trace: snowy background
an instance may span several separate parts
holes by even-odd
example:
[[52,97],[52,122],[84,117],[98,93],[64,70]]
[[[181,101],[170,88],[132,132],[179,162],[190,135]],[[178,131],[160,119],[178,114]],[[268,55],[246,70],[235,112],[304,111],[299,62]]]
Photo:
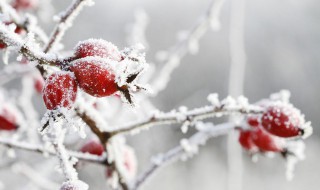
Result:
[[[272,159],[260,157],[258,163],[253,163],[244,152],[243,190],[268,190],[272,189],[293,190],[307,189],[315,190],[320,188],[320,169],[319,158],[320,143],[319,138],[320,90],[320,66],[318,62],[320,58],[320,26],[318,22],[320,18],[319,8],[320,4],[317,0],[281,0],[255,0],[246,2],[245,43],[247,58],[247,64],[244,88],[244,95],[248,97],[250,102],[254,102],[282,89],[289,89],[292,94],[291,102],[303,111],[307,120],[311,120],[315,131],[312,137],[307,140],[306,160],[297,165],[294,181],[289,182],[285,180],[284,160],[277,156]],[[147,13],[149,21],[146,32],[146,36],[148,43],[147,61],[157,63],[155,56],[159,50],[165,50],[176,44],[177,32],[190,29],[207,8],[210,2],[206,0],[142,0],[138,1],[130,0],[96,0],[95,6],[85,9],[75,22],[73,27],[67,32],[63,41],[68,49],[72,49],[78,41],[93,37],[105,39],[114,43],[121,49],[128,45],[127,37],[130,32],[129,25],[133,23],[135,13],[138,9],[142,9]],[[160,110],[167,111],[185,104],[189,108],[199,107],[208,103],[206,98],[209,93],[216,92],[222,97],[227,96],[230,60],[229,37],[230,1],[227,0],[222,10],[221,19],[221,30],[217,32],[209,30],[200,42],[200,52],[196,55],[188,55],[182,61],[182,66],[175,71],[167,89],[159,94],[153,101]],[[209,141],[206,146],[201,149],[200,154],[185,162],[178,162],[164,168],[145,185],[143,189],[161,190],[165,189],[186,190],[222,190],[227,189],[226,137],[220,137]],[[182,134],[178,126],[156,127],[145,133],[129,138],[129,143],[135,147],[139,162],[139,171],[143,170],[148,164],[151,156],[159,152],[163,152],[178,144]],[[106,189],[104,179],[104,171],[97,166],[90,164],[80,172],[80,178],[87,182],[92,189]],[[63,0],[52,0],[55,13],[65,8],[71,2]],[[53,23],[41,23],[49,33],[52,29]],[[21,189],[17,181],[11,189]],[[5,172],[0,172],[0,179],[5,179]],[[48,170],[45,165],[38,169]],[[10,176],[8,180],[14,180],[14,175]]]

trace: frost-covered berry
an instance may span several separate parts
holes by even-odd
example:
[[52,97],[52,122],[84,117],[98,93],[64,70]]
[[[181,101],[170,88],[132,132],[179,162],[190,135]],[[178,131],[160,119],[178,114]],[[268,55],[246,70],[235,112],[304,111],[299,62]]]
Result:
[[251,127],[258,127],[260,124],[259,117],[257,116],[248,116],[247,119],[247,124]]
[[100,143],[96,141],[92,140],[93,141],[88,141],[87,143],[82,146],[81,151],[81,152],[86,153],[88,153],[101,156],[103,154],[104,150],[104,149],[101,143]]
[[279,152],[283,151],[284,142],[283,139],[280,138],[272,135],[267,132],[262,128],[259,127],[259,128],[254,129],[251,134],[251,138],[253,143],[258,147],[260,151],[264,152],[266,151],[275,152]]
[[73,73],[69,72],[61,71],[62,72],[57,72],[51,75],[46,79],[45,84],[43,90],[43,99],[47,109],[51,110],[55,109],[59,107],[71,108],[74,102],[75,102],[77,91],[77,85]]
[[38,77],[33,79],[34,81],[34,87],[37,93],[41,94],[45,83],[43,78],[42,77]]
[[72,66],[70,68],[74,73],[78,83],[81,89],[87,93],[93,96],[98,97],[103,97],[111,95],[115,93],[118,89],[117,85],[115,81],[115,75],[113,69],[108,65],[107,60],[102,60],[87,58],[82,58],[84,59],[79,59],[73,62]]
[[136,156],[133,149],[131,147],[127,146],[126,146],[123,153],[124,159],[124,163],[123,163],[126,170],[129,178],[133,178],[136,174],[137,170],[137,163]]
[[254,143],[252,139],[252,131],[250,130],[241,130],[239,134],[239,139],[238,139],[241,146],[245,149],[249,151],[254,152],[258,150],[258,148]]
[[16,130],[18,128],[17,119],[12,111],[11,111],[4,106],[1,111],[0,114],[0,130],[5,130],[9,131]]
[[78,43],[75,48],[75,57],[78,58],[83,58],[91,56],[94,56],[104,58],[108,58],[115,61],[121,61],[122,57],[120,52],[116,46],[110,42],[100,39],[89,39]]
[[70,181],[64,182],[60,188],[60,190],[88,190],[89,188],[89,186],[85,183],[79,180],[72,180],[74,181]]
[[270,133],[277,136],[282,137],[293,137],[298,136],[303,134],[303,129],[302,131],[301,127],[303,124],[303,118],[298,110],[292,106],[288,104],[275,104],[268,107],[266,112],[262,115],[262,126]]
[[15,9],[20,10],[33,9],[37,7],[38,7],[39,1],[40,0],[14,0],[12,3],[12,5]]

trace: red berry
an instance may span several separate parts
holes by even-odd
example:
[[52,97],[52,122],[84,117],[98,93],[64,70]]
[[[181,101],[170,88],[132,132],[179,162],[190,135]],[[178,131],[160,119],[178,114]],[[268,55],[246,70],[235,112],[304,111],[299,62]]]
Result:
[[91,56],[95,56],[103,58],[108,58],[115,61],[121,61],[122,57],[120,52],[117,47],[113,44],[104,40],[100,39],[90,39],[80,42],[75,48],[75,57],[78,58],[82,58]]
[[37,77],[39,78],[34,78],[34,87],[37,93],[41,94],[43,89],[44,83],[44,79],[41,77]]
[[77,91],[77,86],[76,81],[72,73],[71,72],[67,72],[61,71],[63,72],[58,72],[51,75],[46,79],[45,84],[43,90],[43,96],[44,102],[47,108],[47,109],[51,110],[55,109],[59,107],[71,108],[74,102],[75,102]]
[[60,188],[60,190],[88,190],[89,188],[89,186],[85,183],[79,180],[72,180],[74,181],[70,181],[64,182]]
[[103,154],[104,150],[103,145],[95,141],[90,141],[83,145],[82,149],[81,147],[81,152],[86,153],[88,153],[101,156]]
[[283,142],[280,138],[273,136],[268,133],[263,129],[259,127],[259,128],[254,129],[251,134],[251,138],[253,143],[258,147],[260,151],[266,151],[277,152],[281,152],[283,149]]
[[12,2],[12,6],[16,9],[18,10],[33,9],[37,7],[38,7],[39,1],[40,0],[15,0]]
[[257,116],[248,116],[247,118],[247,122],[249,126],[254,127],[258,127],[260,124],[259,117]]
[[266,112],[262,115],[262,126],[270,133],[277,136],[282,137],[294,137],[302,134],[302,129],[300,129],[303,119],[301,116],[299,111],[293,107],[287,104],[278,104],[276,105],[272,105],[268,107]]
[[257,151],[258,149],[256,145],[254,143],[251,137],[252,133],[252,131],[250,130],[245,130],[247,131],[241,130],[239,136],[239,142],[243,148],[249,151]]
[[73,71],[75,75],[80,88],[90,95],[97,97],[103,97],[111,95],[118,90],[117,85],[115,81],[115,77],[114,72],[108,64],[102,60],[89,59],[85,58],[74,61],[76,62],[70,67],[71,71]]
[[17,119],[16,118],[13,112],[12,112],[8,109],[5,107],[4,107],[1,112],[0,115],[0,130],[6,130],[10,131],[15,130],[19,127],[18,126],[16,122]]

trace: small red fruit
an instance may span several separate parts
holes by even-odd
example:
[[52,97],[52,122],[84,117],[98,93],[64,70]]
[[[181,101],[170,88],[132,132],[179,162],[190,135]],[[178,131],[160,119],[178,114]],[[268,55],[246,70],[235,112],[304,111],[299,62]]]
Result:
[[45,84],[43,90],[43,96],[44,102],[47,108],[47,109],[51,110],[56,109],[59,107],[71,108],[73,104],[75,101],[77,93],[77,86],[76,81],[72,73],[71,72],[67,72],[61,71],[63,72],[58,72],[51,75],[46,79]]
[[12,7],[13,7],[18,10],[34,9],[34,8],[38,7],[39,1],[40,0],[14,0],[12,3]]
[[15,130],[19,127],[18,126],[16,122],[17,119],[14,114],[10,110],[5,107],[3,107],[1,112],[0,115],[0,130],[5,130],[10,131]]
[[303,131],[300,127],[301,127],[303,120],[299,111],[295,108],[287,104],[278,104],[276,105],[272,105],[268,107],[266,112],[262,115],[262,126],[270,133],[277,136],[282,137],[293,137],[297,136],[302,135]]
[[90,39],[81,42],[76,45],[75,50],[75,57],[79,59],[79,58],[83,58],[91,56],[95,56],[103,58],[108,58],[115,61],[121,61],[122,57],[120,52],[117,47],[113,44],[104,40],[100,39]]
[[259,150],[265,152],[263,151],[279,152],[283,151],[283,143],[282,139],[279,138],[271,135],[262,128],[259,127],[252,131],[251,136],[251,138],[253,142],[259,149]]
[[74,180],[70,181],[64,182],[60,188],[60,190],[88,190],[89,188],[89,186],[85,183],[79,180]]
[[258,127],[260,124],[259,117],[257,116],[248,116],[247,118],[247,122],[249,126],[254,127]]
[[90,95],[97,97],[103,97],[111,95],[115,93],[118,89],[117,85],[115,81],[115,77],[114,72],[110,66],[108,66],[108,63],[103,60],[91,59],[86,58],[82,59],[76,60],[70,68],[74,73],[80,88]]
[[103,154],[104,150],[103,145],[93,140],[91,141],[90,141],[83,145],[82,149],[81,147],[81,152],[86,153],[88,153],[100,156]]
[[41,77],[36,77],[38,78],[34,78],[34,87],[37,93],[41,94],[43,89],[44,83],[45,83],[43,78]]
[[250,151],[254,152],[258,150],[258,148],[254,143],[252,139],[252,131],[250,130],[241,130],[239,136],[239,142],[242,147],[247,150]]

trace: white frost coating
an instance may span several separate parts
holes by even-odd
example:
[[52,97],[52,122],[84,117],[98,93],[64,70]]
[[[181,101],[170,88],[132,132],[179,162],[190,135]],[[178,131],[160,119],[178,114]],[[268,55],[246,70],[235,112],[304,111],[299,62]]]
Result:
[[286,176],[287,180],[292,180],[294,176],[294,172],[295,166],[298,162],[304,160],[305,158],[304,149],[305,151],[305,145],[303,141],[299,140],[297,141],[291,141],[287,142],[287,149],[288,153],[286,156]]
[[280,101],[285,103],[289,103],[289,102],[291,95],[290,91],[286,90],[281,90],[280,92],[274,93],[270,95],[270,100],[276,101]]
[[135,177],[137,170],[137,162],[135,154],[133,149],[127,145],[125,144],[125,140],[121,137],[115,137],[111,139],[110,143],[111,145],[107,147],[109,155],[108,160],[109,163],[113,162],[115,163],[118,170],[120,172],[119,175],[127,182],[131,181]]
[[63,183],[60,189],[61,190],[88,190],[89,188],[89,186],[85,183],[83,181],[77,180],[69,180],[71,181],[67,181]]
[[209,94],[207,98],[207,99],[212,105],[218,107],[216,106],[220,106],[221,103],[220,103],[218,94],[216,93],[211,93],[213,94]]

